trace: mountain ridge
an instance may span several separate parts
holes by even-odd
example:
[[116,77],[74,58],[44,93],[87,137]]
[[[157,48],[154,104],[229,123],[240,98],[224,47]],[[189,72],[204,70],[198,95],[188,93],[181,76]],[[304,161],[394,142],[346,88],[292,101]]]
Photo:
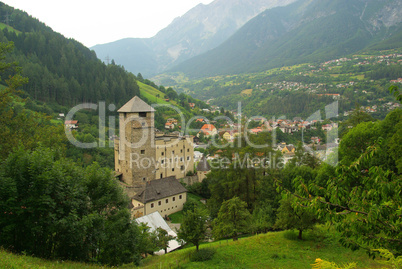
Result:
[[[233,1],[225,0],[216,0],[207,5],[200,4],[190,10],[184,15],[173,20],[171,24],[157,33],[154,37],[148,39],[128,38],[105,44],[98,45],[91,47],[97,54],[100,59],[113,58],[118,64],[122,65],[129,71],[136,73],[140,72],[146,76],[151,76],[166,70],[176,64],[214,48],[223,42],[249,20],[264,10],[270,8],[280,5],[285,5],[293,2],[296,0],[258,0],[254,1],[248,0],[237,0]],[[139,46],[142,40],[145,47]],[[120,47],[123,43],[124,47]]]
[[[401,32],[402,1],[379,1],[371,0],[349,1],[341,0],[331,1],[301,0],[284,7],[277,7],[263,12],[248,22],[226,41],[215,49],[188,60],[171,69],[174,72],[183,72],[187,75],[194,78],[228,74],[256,72],[276,67],[301,63],[319,61],[350,54],[382,42]],[[395,46],[401,46],[401,42],[396,41]]]

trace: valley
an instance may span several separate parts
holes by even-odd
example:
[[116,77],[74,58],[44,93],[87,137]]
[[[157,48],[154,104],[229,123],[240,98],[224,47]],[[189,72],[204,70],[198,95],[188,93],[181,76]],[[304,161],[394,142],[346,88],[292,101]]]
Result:
[[25,12],[0,3],[0,37],[0,267],[13,268],[401,268],[402,257],[402,0],[216,0],[207,5],[199,4],[151,38],[128,38],[90,48],[71,38],[67,38]]
[[[268,119],[274,117],[307,117],[316,111],[335,101],[339,101],[339,111],[341,117],[349,115],[350,111],[358,106],[363,108],[377,118],[381,118],[385,116],[390,107],[399,107],[393,101],[387,90],[392,85],[398,85],[402,83],[398,80],[402,75],[402,50],[389,50],[369,53],[362,55],[356,55],[314,64],[312,63],[272,69],[264,72],[238,75],[219,76],[188,82],[178,80],[174,87],[179,92],[185,93],[208,102],[211,106],[223,107],[236,113],[238,102],[242,102],[242,111],[247,116],[262,116]],[[167,81],[176,79],[176,74],[156,76],[155,81]]]

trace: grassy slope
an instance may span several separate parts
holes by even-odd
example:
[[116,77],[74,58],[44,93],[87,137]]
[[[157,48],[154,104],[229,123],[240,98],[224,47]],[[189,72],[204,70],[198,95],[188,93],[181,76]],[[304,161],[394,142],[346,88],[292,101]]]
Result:
[[6,28],[9,30],[7,31],[16,32],[16,34],[22,33],[20,31],[16,30],[13,28],[9,26],[4,23],[0,23],[0,30],[4,30],[2,29]]
[[[216,253],[211,261],[201,262],[189,262],[189,254],[194,251],[194,247],[184,249],[162,256],[154,256],[144,260],[140,268],[178,268],[178,264],[181,268],[285,268],[289,269],[294,268],[300,269],[305,268],[311,268],[316,259],[319,258],[342,265],[352,262],[357,263],[357,268],[384,268],[383,266],[369,258],[363,251],[352,251],[342,247],[337,243],[333,243],[335,239],[324,239],[324,235],[327,231],[323,229],[322,230],[305,234],[306,239],[302,241],[296,240],[296,232],[274,232],[240,239],[239,241],[225,240],[201,245],[200,248],[211,247],[216,249]],[[38,268],[42,269],[51,268],[61,268],[72,269],[85,268],[92,269],[109,267],[103,267],[78,263],[54,261],[47,261],[33,257],[16,255],[0,250],[0,268]],[[130,265],[126,265],[121,268],[137,268],[134,266]]]
[[[165,94],[158,90],[154,88],[139,81],[137,81],[137,83],[140,88],[140,92],[142,96],[143,96],[153,103],[162,104],[169,104],[176,105],[178,104],[174,101],[166,102],[164,96],[166,95]],[[159,97],[155,97],[158,95],[159,93]]]
[[0,249],[0,268],[13,268],[18,269],[16,268],[37,269],[57,268],[70,269],[89,269],[102,268],[98,266],[93,266],[81,263],[66,262],[60,261],[49,261],[41,259],[28,256],[11,254]]
[[[230,240],[225,240],[203,245],[199,248],[211,247],[216,249],[216,253],[212,260],[202,263],[189,261],[189,254],[194,251],[194,247],[177,251],[164,256],[158,256],[152,257],[144,261],[142,267],[147,268],[177,268],[178,263],[183,268],[290,268],[300,269],[305,268],[311,268],[317,258],[337,263],[339,265],[353,262],[357,263],[357,268],[385,268],[383,266],[372,260],[362,251],[358,251],[354,252],[326,239],[317,240],[317,233],[312,233],[306,234],[307,240],[302,241],[294,240],[296,233],[286,232],[271,232],[273,233],[263,234],[241,239],[237,243]],[[320,233],[326,233],[323,229]]]

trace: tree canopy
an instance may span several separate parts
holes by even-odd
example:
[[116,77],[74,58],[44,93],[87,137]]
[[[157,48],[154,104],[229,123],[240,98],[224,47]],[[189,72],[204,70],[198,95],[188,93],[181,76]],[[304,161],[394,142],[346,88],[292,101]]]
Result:
[[216,239],[227,237],[232,237],[234,241],[238,240],[238,235],[244,232],[249,231],[250,227],[249,221],[251,216],[247,208],[247,204],[238,197],[235,197],[222,203],[222,205],[219,211],[218,216],[214,221],[213,228],[213,233]]
[[39,148],[31,152],[21,149],[10,155],[0,167],[0,207],[2,211],[0,215],[0,243],[1,247],[17,252],[23,252],[40,257],[87,261],[93,260],[112,265],[139,261],[138,241],[139,235],[138,227],[130,221],[131,217],[127,207],[128,202],[121,188],[114,179],[111,171],[96,164],[90,166],[85,169],[64,158],[55,150]]

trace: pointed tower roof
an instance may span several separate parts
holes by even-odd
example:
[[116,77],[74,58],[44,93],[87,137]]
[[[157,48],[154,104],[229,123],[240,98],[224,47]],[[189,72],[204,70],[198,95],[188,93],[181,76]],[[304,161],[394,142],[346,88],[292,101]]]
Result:
[[153,108],[142,100],[137,96],[136,96],[133,98],[124,105],[118,110],[119,114],[121,112],[132,112],[136,113],[141,112],[155,112],[155,109]]
[[211,168],[208,162],[207,161],[205,154],[204,154],[200,162],[198,163],[197,167],[197,171],[210,171],[211,169]]

